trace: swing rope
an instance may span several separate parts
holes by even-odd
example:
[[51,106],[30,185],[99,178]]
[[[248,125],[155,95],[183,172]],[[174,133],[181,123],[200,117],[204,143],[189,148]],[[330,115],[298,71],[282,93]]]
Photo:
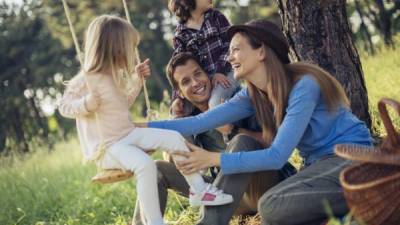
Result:
[[[146,84],[146,80],[142,77],[141,77],[143,88],[144,93],[145,101],[147,112],[147,119],[148,121],[153,119],[154,118],[156,114],[151,109],[151,107],[148,92]],[[126,4],[126,0],[122,0],[126,19],[130,24],[132,24],[127,3]],[[135,51],[136,55],[136,59],[139,64],[140,62],[140,58],[138,49],[136,47]]]

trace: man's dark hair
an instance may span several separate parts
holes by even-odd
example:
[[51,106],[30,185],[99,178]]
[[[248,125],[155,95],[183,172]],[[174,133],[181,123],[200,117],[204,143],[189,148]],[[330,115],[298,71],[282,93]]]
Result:
[[190,60],[192,60],[196,62],[204,72],[204,68],[201,65],[199,61],[192,53],[188,52],[183,52],[177,54],[171,58],[166,68],[166,72],[167,78],[169,82],[174,89],[179,89],[178,83],[177,82],[174,77],[174,74],[177,67],[180,66],[184,65]]
[[168,6],[169,10],[177,17],[178,17],[179,22],[184,23],[186,23],[190,17],[190,12],[196,9],[196,1],[194,0],[170,0]]

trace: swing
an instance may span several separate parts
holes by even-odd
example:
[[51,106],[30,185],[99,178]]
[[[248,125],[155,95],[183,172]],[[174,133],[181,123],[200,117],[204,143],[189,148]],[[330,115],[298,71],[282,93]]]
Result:
[[[101,169],[97,167],[98,172],[95,176],[91,178],[92,182],[101,184],[112,183],[128,179],[134,175],[133,172],[122,169]],[[69,8],[67,4],[66,0],[62,0],[63,5],[65,14],[69,25],[69,27],[81,67],[83,65],[82,54],[78,42],[74,28],[71,21]],[[100,122],[98,114],[95,111],[95,117],[101,141],[101,143],[98,150],[97,149],[98,154],[94,159],[94,161],[98,161],[102,159],[105,153],[106,149],[104,145],[104,139],[101,132],[100,127]],[[142,83],[143,87],[145,100],[147,111],[147,120],[149,121],[157,116],[157,112],[150,109],[150,103],[145,79],[142,79]],[[131,22],[127,5],[126,0],[122,0],[125,13],[126,19],[130,24]],[[137,62],[140,62],[140,58],[139,56],[138,49],[136,49]],[[88,81],[85,78],[87,87],[90,93],[91,91]],[[118,163],[120,161],[116,160]]]

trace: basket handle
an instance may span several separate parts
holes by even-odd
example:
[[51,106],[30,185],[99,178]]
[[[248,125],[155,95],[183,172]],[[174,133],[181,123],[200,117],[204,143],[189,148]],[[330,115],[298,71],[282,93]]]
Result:
[[[400,137],[394,127],[391,119],[389,116],[387,109],[387,105],[389,105],[394,108],[397,112],[400,117],[400,103],[392,99],[386,98],[382,98],[378,103],[378,109],[383,122],[388,135],[388,139],[391,145],[390,147],[400,146]],[[391,149],[386,149],[389,150]]]

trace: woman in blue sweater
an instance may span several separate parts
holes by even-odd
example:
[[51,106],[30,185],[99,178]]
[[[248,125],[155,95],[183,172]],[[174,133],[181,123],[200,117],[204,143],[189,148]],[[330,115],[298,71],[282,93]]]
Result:
[[[247,151],[232,153],[215,153],[206,151],[191,144],[192,153],[179,153],[189,158],[178,165],[183,172],[189,174],[208,167],[217,166],[221,167],[221,176],[225,176],[269,170],[278,170],[285,164],[296,147],[304,160],[302,168],[297,174],[286,179],[264,193],[258,202],[258,209],[264,224],[319,224],[327,218],[324,201],[337,216],[345,215],[348,210],[339,181],[339,173],[348,162],[334,155],[334,145],[348,143],[371,145],[372,141],[369,131],[365,125],[352,114],[349,108],[349,101],[343,89],[337,80],[318,66],[302,62],[290,63],[288,56],[288,45],[280,29],[274,24],[264,20],[255,20],[244,25],[232,26],[229,31],[231,38],[229,60],[234,70],[235,80],[243,79],[248,86],[227,102],[202,114],[177,120],[150,122],[148,127],[177,130],[184,136],[200,133],[255,114],[262,127],[264,143],[264,148],[256,151]],[[201,224],[226,224],[226,221],[218,221],[218,216],[213,219],[212,213],[217,215],[218,207],[206,207]]]

